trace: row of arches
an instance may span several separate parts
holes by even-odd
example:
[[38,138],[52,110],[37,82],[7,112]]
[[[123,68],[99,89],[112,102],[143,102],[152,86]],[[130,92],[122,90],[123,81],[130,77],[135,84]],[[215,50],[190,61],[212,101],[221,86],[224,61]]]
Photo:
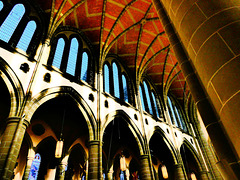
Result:
[[[15,170],[15,179],[26,176],[34,176],[40,179],[47,179],[60,174],[60,170],[64,175],[65,179],[81,178],[84,179],[88,174],[88,166],[90,142],[96,140],[96,123],[90,112],[78,94],[75,92],[62,88],[63,93],[56,91],[50,91],[43,96],[33,99],[32,102],[37,102],[38,106],[29,104],[29,109],[32,113],[32,116],[29,112],[26,118],[30,121],[30,125],[26,130],[25,136],[20,151]],[[103,177],[111,176],[114,179],[128,178],[131,179],[142,177],[141,156],[146,153],[148,146],[149,146],[152,161],[151,168],[156,179],[164,179],[162,172],[160,171],[161,167],[166,166],[168,174],[168,179],[173,179],[175,176],[175,164],[181,159],[185,160],[185,167],[187,175],[193,172],[199,177],[200,168],[198,164],[198,159],[193,155],[194,149],[190,146],[181,146],[188,151],[180,150],[181,157],[176,150],[161,130],[157,128],[147,145],[139,130],[130,118],[124,112],[120,111],[110,115],[101,129],[102,137],[102,146],[99,148],[103,150],[100,157],[102,160],[102,168],[99,168]],[[3,99],[1,107],[4,107],[5,103],[11,106],[11,94],[8,89],[3,80],[1,80],[1,98]],[[57,142],[61,136],[64,140],[62,159],[55,158],[54,154]],[[6,115],[0,118],[0,122],[5,126],[5,119],[10,110],[1,108],[1,113]],[[120,169],[120,159],[123,155],[126,159],[126,169]],[[32,166],[33,159],[41,159],[38,168],[34,170]]]

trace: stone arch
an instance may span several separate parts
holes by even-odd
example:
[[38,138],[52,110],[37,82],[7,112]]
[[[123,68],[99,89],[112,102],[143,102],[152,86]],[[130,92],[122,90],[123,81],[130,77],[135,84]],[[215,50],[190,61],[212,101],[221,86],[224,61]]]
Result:
[[[159,126],[155,126],[154,129],[153,134],[152,132],[151,138],[154,134],[155,133],[161,134],[160,135],[163,139],[168,148],[172,155],[174,162],[174,163],[178,164],[179,159],[178,156],[179,156],[176,149],[171,141],[166,135],[166,134]],[[149,141],[151,139],[150,137]]]
[[0,75],[3,81],[7,87],[8,91],[9,91],[11,103],[9,117],[17,116],[19,112],[21,106],[23,102],[24,96],[25,96],[23,88],[21,83],[15,72],[11,68],[7,63],[5,60],[0,57]]
[[182,147],[184,145],[190,150],[198,165],[200,171],[201,170],[202,170],[201,162],[199,158],[201,158],[198,156],[200,156],[196,151],[192,145],[188,140],[184,138],[183,142],[181,146]]
[[183,162],[185,169],[184,167],[187,177],[190,178],[192,171],[196,175],[197,179],[201,179],[201,174],[199,174],[203,171],[203,167],[202,167],[199,155],[191,144],[185,139],[184,139],[182,144],[180,148],[180,153],[182,157]]
[[144,154],[144,140],[142,136],[140,131],[136,125],[126,112],[125,112],[122,110],[118,110],[111,113],[107,114],[105,118],[106,120],[102,127],[102,130],[100,135],[101,139],[103,138],[103,134],[107,126],[113,121],[115,117],[120,117],[124,119],[130,126],[129,127],[130,131],[131,131],[135,138],[139,148],[140,154]]
[[96,136],[96,120],[94,115],[87,103],[73,88],[64,86],[60,86],[62,87],[57,87],[49,89],[46,89],[34,97],[29,103],[27,107],[28,107],[26,113],[26,118],[30,123],[31,117],[32,117],[34,112],[38,109],[38,107],[49,100],[57,97],[64,96],[71,98],[77,105],[80,111],[83,115],[86,121],[88,127],[89,133],[89,140],[94,140]]

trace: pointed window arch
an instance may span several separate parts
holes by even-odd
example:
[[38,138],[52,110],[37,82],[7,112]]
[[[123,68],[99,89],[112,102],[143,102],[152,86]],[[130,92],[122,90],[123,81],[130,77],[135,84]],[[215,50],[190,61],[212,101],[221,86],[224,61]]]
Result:
[[114,96],[118,98],[120,98],[119,82],[119,71],[117,66],[115,62],[113,62],[112,66],[113,72],[113,76],[114,90]]
[[123,93],[124,99],[127,103],[128,101],[128,90],[126,78],[124,74],[122,74],[122,81]]
[[153,114],[153,111],[150,97],[149,92],[148,86],[147,85],[145,81],[143,83],[146,97],[147,103],[149,109],[149,113],[152,114]]
[[36,23],[36,22],[32,20],[33,21],[29,21],[17,45],[17,49],[18,48],[26,52],[33,36],[36,29],[37,28]]
[[0,11],[3,9],[4,5],[2,1],[0,1]]
[[3,23],[0,28],[0,39],[8,43],[13,34],[17,27],[25,12],[25,8],[23,4],[16,4],[11,11]]
[[89,60],[87,52],[83,52],[82,57],[81,72],[81,80],[86,81],[87,81],[87,77],[88,67],[88,60]]
[[104,66],[104,91],[108,93],[110,93],[110,83],[109,80],[110,82],[109,77],[109,67],[106,63]]
[[75,74],[76,66],[78,51],[79,44],[77,39],[75,38],[74,37],[71,41],[70,49],[68,59],[67,67],[66,72],[74,76]]
[[172,108],[174,108],[171,100],[170,97],[167,97],[168,102],[169,106],[169,110],[170,112],[169,113],[171,118],[172,124],[177,125],[175,126],[179,127],[179,125],[176,118],[174,111],[174,109]]
[[53,60],[52,65],[53,66],[54,66],[59,69],[60,69],[62,58],[64,50],[65,44],[65,42],[63,38],[59,38],[56,49]]

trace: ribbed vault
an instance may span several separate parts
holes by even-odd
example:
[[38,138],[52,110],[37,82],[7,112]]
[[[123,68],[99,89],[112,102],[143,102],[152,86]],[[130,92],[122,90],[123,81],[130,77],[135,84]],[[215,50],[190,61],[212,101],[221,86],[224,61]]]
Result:
[[155,85],[160,95],[166,94],[170,90],[178,99],[185,100],[189,92],[185,82],[184,77],[179,66],[169,43],[169,41],[156,12],[151,0],[51,0],[38,0],[40,7],[46,12],[49,23],[48,32],[48,37],[51,38],[55,30],[60,26],[71,26],[79,29],[85,33],[92,43],[98,54],[99,64],[101,65],[105,58],[109,54],[116,54],[122,59],[122,63],[126,65],[130,71],[132,79],[138,81],[143,76],[148,76]]

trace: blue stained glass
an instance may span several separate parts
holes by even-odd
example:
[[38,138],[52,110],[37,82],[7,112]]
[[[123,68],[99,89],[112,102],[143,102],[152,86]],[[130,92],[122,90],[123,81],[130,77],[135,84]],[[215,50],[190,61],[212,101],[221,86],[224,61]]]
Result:
[[36,29],[36,25],[35,21],[32,21],[28,22],[28,23],[20,39],[17,45],[17,48],[21,49],[26,52],[31,40]]
[[167,97],[170,108],[171,114],[172,114],[173,122],[171,118],[172,124],[175,124],[178,128],[179,126],[177,120],[175,116],[175,115],[172,103],[170,98],[168,97]]
[[104,91],[108,93],[110,93],[110,89],[109,76],[109,68],[107,64],[105,64],[104,67]]
[[139,90],[140,94],[141,102],[143,110],[146,111],[143,97],[142,87],[140,86],[139,85]]
[[143,82],[145,93],[146,93],[146,97],[149,110],[150,114],[153,114],[153,111],[150,98],[148,87],[145,81]]
[[14,32],[19,23],[23,16],[25,12],[25,6],[24,8],[23,4],[18,4],[16,5],[15,5],[3,23],[0,28],[0,39],[8,43]]
[[118,68],[115,62],[114,62],[112,66],[113,66],[113,76],[114,90],[114,96],[118,98],[120,98],[119,83]]
[[158,117],[159,117],[159,113],[156,100],[154,93],[152,91],[152,97],[155,109],[157,116]]
[[76,64],[77,60],[78,50],[79,44],[77,39],[75,38],[74,37],[71,41],[70,49],[69,54],[68,61],[67,65],[66,72],[74,76],[75,74]]
[[38,175],[38,171],[40,166],[41,161],[41,157],[40,154],[37,153],[35,156],[34,160],[32,162],[31,168],[29,174],[28,180],[36,180]]
[[60,68],[60,67],[62,59],[64,49],[65,43],[64,39],[62,38],[61,37],[58,41],[55,53],[53,60],[52,66],[54,66],[58,68],[59,70]]
[[3,8],[3,6],[4,6],[2,1],[0,1],[0,12]]
[[123,91],[124,99],[126,102],[128,102],[128,89],[125,75],[122,75]]
[[87,77],[88,63],[88,54],[85,52],[84,51],[82,55],[82,59],[81,74],[81,80],[87,81]]

